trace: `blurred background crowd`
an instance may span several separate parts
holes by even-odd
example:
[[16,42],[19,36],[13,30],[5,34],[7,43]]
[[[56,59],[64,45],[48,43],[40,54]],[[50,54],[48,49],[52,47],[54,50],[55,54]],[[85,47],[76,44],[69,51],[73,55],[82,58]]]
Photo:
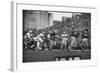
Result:
[[62,17],[62,21],[53,21],[53,24],[55,25],[46,28],[44,29],[38,29],[40,30],[34,29],[30,29],[26,31],[24,31],[23,36],[23,46],[25,50],[32,50],[36,51],[43,50],[68,50],[66,51],[75,50],[90,50],[91,48],[91,14],[89,13],[80,13],[80,15],[76,15],[70,18],[66,17]]

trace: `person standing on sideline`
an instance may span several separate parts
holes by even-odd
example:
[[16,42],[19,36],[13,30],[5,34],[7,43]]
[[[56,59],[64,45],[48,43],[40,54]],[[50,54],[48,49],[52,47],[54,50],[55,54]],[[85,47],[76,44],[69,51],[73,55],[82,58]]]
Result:
[[[62,50],[62,49],[64,49],[64,48],[66,49],[67,48],[67,42],[68,42],[68,34],[66,34],[66,32],[63,33],[61,36],[62,37],[62,44],[60,49]],[[65,46],[65,47],[64,46]],[[64,48],[63,47],[64,47]]]

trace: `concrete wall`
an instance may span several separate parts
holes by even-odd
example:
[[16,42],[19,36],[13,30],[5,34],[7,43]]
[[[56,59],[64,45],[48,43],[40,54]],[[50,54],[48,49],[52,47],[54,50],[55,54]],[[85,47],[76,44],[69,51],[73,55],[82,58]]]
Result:
[[33,29],[43,29],[49,26],[49,24],[53,24],[53,18],[51,14],[45,11],[31,11],[25,10],[27,11],[23,11],[23,18],[24,30]]
[[53,26],[53,13],[49,13],[49,27],[52,26]]

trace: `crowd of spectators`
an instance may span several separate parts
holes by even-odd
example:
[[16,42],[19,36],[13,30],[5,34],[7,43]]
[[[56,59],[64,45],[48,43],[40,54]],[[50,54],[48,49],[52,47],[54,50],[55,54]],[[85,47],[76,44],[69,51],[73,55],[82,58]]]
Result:
[[24,31],[23,38],[23,45],[24,49],[28,50],[29,49],[37,51],[40,50],[68,50],[66,51],[75,50],[90,50],[91,48],[91,35],[90,37],[91,33],[91,14],[87,13],[81,13],[81,15],[78,15],[74,16],[71,18],[67,20],[67,19],[63,21],[59,22],[61,21],[56,21],[52,22],[55,24],[53,26],[49,27],[48,27],[45,29],[35,30],[37,29],[32,29],[25,32]]

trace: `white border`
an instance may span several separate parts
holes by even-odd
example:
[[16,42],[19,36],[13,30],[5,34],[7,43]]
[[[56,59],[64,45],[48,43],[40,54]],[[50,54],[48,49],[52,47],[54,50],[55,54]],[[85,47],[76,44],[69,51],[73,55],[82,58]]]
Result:
[[24,71],[29,70],[27,71],[34,70],[50,69],[63,68],[77,66],[77,67],[84,66],[96,65],[97,62],[96,61],[97,57],[96,59],[96,50],[95,46],[96,48],[95,40],[96,36],[94,35],[93,34],[97,31],[92,31],[91,34],[92,38],[91,39],[92,42],[91,43],[92,47],[91,45],[92,48],[91,53],[91,60],[86,60],[76,61],[72,61],[56,62],[44,62],[40,63],[42,62],[36,63],[23,63],[22,58],[22,11],[23,9],[30,10],[45,10],[49,11],[47,10],[54,11],[61,11],[76,12],[82,12],[91,13],[91,30],[95,30],[96,26],[95,27],[96,21],[96,9],[94,8],[78,7],[66,6],[62,6],[42,5],[29,3],[13,2],[14,10],[13,8],[14,12],[13,11],[14,20],[13,25],[14,23],[13,28],[13,39],[14,43],[12,49],[13,47],[12,52],[13,57],[12,64],[12,70],[15,71]]

